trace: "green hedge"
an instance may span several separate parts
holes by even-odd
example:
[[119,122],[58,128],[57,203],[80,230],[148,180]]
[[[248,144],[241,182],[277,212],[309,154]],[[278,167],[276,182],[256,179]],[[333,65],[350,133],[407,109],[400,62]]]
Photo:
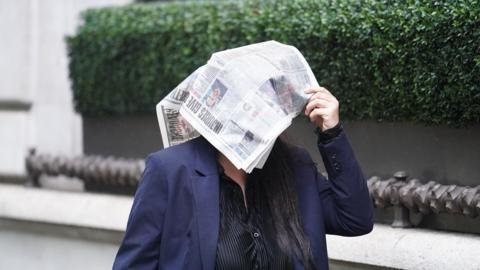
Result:
[[271,2],[260,1],[211,3],[207,2],[141,4],[122,7],[89,10],[83,13],[83,22],[76,35],[67,38],[70,61],[70,70],[76,109],[84,115],[116,115],[152,112],[156,103],[188,74],[207,61],[211,52],[271,39],[294,45],[305,55],[320,83],[330,89],[341,102],[341,114],[344,119],[371,119],[391,121],[410,121],[428,124],[445,124],[453,126],[463,126],[480,122],[480,4],[476,1],[460,0],[448,1],[326,0],[291,0]]

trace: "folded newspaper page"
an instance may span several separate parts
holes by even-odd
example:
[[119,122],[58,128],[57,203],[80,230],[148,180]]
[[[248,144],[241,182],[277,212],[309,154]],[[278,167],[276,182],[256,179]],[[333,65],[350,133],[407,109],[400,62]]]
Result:
[[185,142],[201,135],[230,160],[237,168],[249,173],[255,168],[262,168],[266,161],[276,139],[291,123],[293,118],[302,111],[310,95],[304,93],[305,88],[318,86],[318,82],[305,59],[295,47],[274,41],[268,41],[214,53],[206,64],[202,66],[190,75],[157,104],[156,109],[164,147],[168,147]]

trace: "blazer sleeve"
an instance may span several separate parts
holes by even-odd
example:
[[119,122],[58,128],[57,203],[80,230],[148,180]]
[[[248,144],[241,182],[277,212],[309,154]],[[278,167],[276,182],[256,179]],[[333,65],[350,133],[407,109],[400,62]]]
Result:
[[146,165],[141,177],[141,180],[137,189],[127,223],[126,232],[116,256],[112,270],[136,269],[149,270],[158,269],[159,252],[164,216],[167,204],[167,183],[161,167],[161,162],[159,158],[151,153],[146,159],[145,163]]
[[329,180],[328,180],[315,169],[316,181],[322,202],[322,206],[325,218],[325,223],[326,233],[344,236],[356,236],[366,234],[372,231],[374,222],[373,203],[370,197],[365,177],[354,155],[353,150],[343,130],[337,137],[325,144],[318,143],[318,148],[325,166]]

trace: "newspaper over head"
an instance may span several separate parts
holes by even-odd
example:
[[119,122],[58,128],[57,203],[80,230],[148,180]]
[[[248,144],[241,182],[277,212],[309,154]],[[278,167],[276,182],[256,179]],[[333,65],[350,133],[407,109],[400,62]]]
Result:
[[249,173],[255,168],[262,168],[266,161],[276,139],[291,123],[293,118],[302,111],[310,95],[303,92],[307,87],[317,87],[318,83],[308,64],[302,55],[295,47],[274,41],[268,41],[214,53],[206,64],[202,66],[190,75],[157,104],[156,109],[164,147],[180,144],[201,135],[230,160],[237,168]]

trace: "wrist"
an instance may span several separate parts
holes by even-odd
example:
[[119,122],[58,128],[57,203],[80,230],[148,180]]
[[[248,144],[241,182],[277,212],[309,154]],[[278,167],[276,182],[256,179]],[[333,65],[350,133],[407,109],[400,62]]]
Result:
[[325,144],[329,142],[335,138],[342,132],[343,128],[343,124],[339,121],[335,126],[322,131],[318,126],[315,130],[316,135],[317,133],[317,143],[321,144]]

